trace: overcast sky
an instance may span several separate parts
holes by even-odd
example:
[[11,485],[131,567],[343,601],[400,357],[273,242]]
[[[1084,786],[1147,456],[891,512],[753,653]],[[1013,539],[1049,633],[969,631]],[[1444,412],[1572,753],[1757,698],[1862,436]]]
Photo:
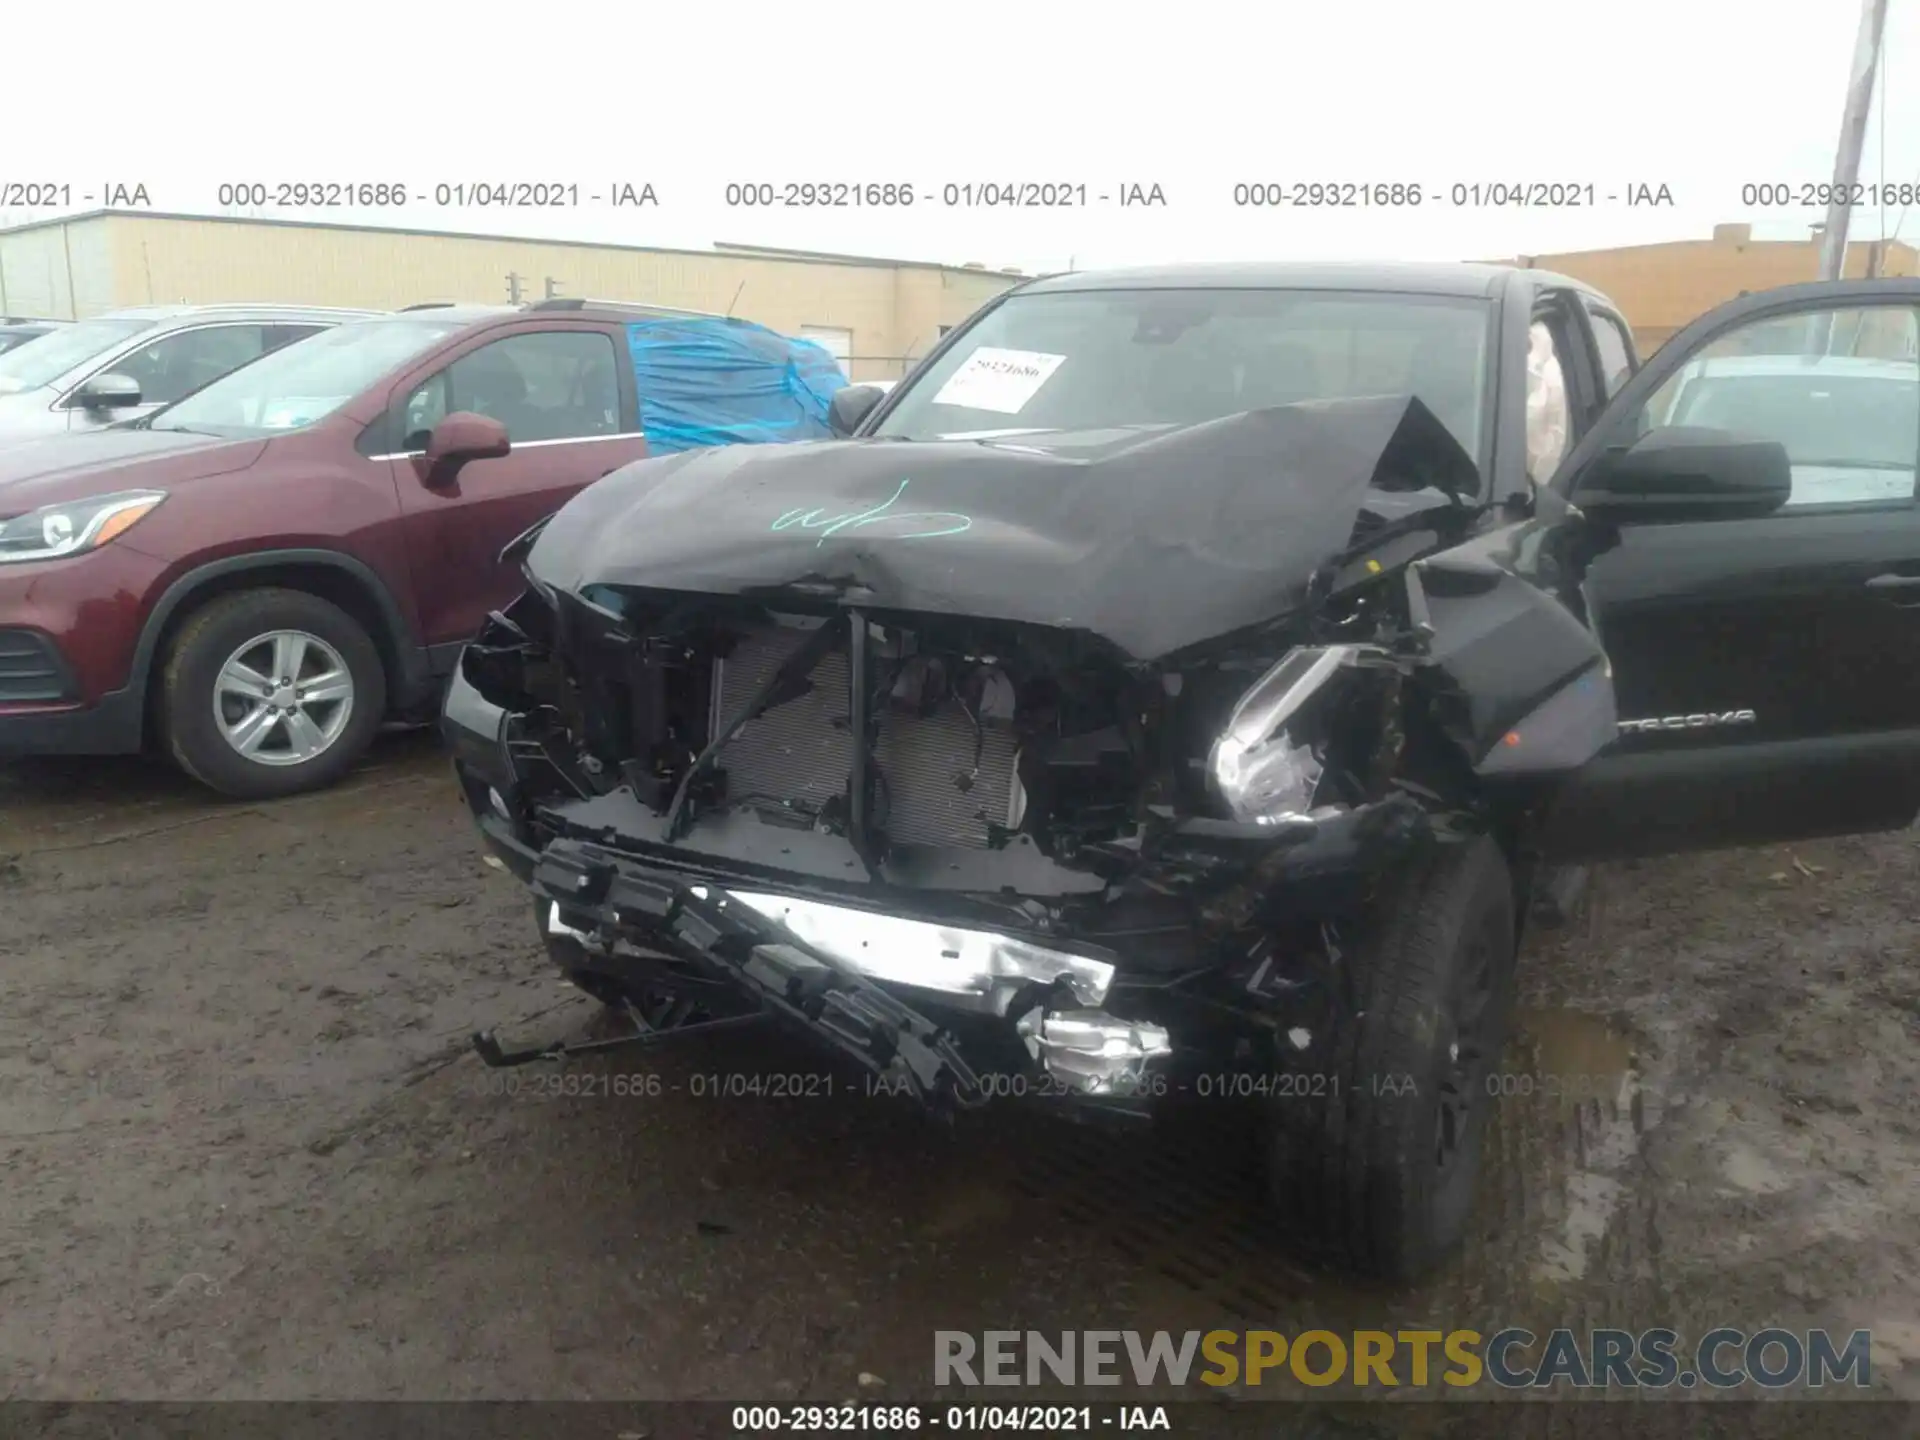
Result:
[[[22,65],[8,69],[10,127],[0,180],[70,183],[76,211],[107,182],[143,183],[156,209],[217,213],[223,182],[389,182],[425,194],[402,211],[262,211],[257,214],[696,248],[721,241],[1044,269],[1192,259],[1485,258],[1706,236],[1716,222],[1752,221],[1757,238],[1803,238],[1821,209],[1743,205],[1742,184],[1823,182],[1830,176],[1859,11],[1853,0],[1769,6],[1734,0],[1366,0],[1094,5],[1071,0],[895,5],[525,3],[463,8],[340,0],[295,7],[175,0],[159,24],[148,1],[96,0],[85,17],[37,4],[8,20]],[[1862,180],[1920,182],[1920,0],[1893,0]],[[908,182],[922,198],[908,210],[729,209],[727,182]],[[1236,182],[1406,182],[1429,192],[1418,209],[1236,208]],[[434,186],[517,181],[577,183],[582,204],[555,210],[436,207]],[[945,185],[1032,181],[1087,186],[1084,209],[967,209],[939,204]],[[1598,204],[1574,209],[1475,208],[1447,203],[1454,184],[1592,183]],[[621,182],[653,184],[658,207],[621,210],[587,199]],[[1125,185],[1160,186],[1165,208],[1119,208],[1116,196]],[[1634,185],[1669,188],[1672,207],[1629,208],[1625,196]],[[1881,214],[1856,211],[1854,238],[1881,234]],[[1920,213],[1883,221],[1913,240]],[[6,210],[8,224],[58,212]]]

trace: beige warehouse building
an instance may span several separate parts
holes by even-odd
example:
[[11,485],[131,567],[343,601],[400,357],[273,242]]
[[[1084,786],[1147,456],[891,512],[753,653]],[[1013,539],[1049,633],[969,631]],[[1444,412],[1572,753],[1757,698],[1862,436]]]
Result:
[[[1608,249],[1525,256],[1511,262],[1561,273],[1592,284],[1618,302],[1642,351],[1650,353],[1693,319],[1720,304],[1744,294],[1819,278],[1819,239],[1754,241],[1750,224],[1716,225],[1710,238]],[[1848,278],[1920,275],[1920,254],[1911,244],[1892,240],[1849,243],[1842,273]]]
[[948,329],[1024,277],[1015,271],[724,245],[699,251],[135,211],[100,211],[0,230],[0,314],[78,319],[133,305],[264,301],[387,309],[436,300],[495,303],[559,296],[622,300],[744,317],[789,334],[809,336],[840,357],[854,379],[896,379]]

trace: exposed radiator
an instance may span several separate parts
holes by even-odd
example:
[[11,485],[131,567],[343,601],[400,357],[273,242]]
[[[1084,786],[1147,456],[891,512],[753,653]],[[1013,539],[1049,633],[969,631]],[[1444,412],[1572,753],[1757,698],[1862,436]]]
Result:
[[[1004,724],[984,723],[984,744],[962,705],[949,700],[925,718],[883,712],[874,760],[887,785],[889,836],[897,842],[980,848],[987,846],[989,823],[1007,825],[1015,781],[1015,739]],[[846,655],[837,651],[822,658],[810,676],[812,692],[772,710],[752,723],[720,753],[718,764],[727,771],[730,800],[759,796],[816,807],[844,793],[852,759]],[[715,668],[715,723],[734,713],[760,683],[806,640],[809,631],[781,626],[751,633]]]

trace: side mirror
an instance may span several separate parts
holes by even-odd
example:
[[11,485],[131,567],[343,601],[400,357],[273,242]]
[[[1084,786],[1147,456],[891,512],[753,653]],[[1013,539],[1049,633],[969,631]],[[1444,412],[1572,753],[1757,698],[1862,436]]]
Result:
[[851,436],[885,396],[886,388],[872,384],[863,383],[848,385],[835,392],[829,406],[828,425],[834,436],[843,437]]
[[1763,517],[1784,505],[1792,493],[1791,463],[1785,446],[1777,442],[1746,438],[1721,430],[1686,427],[1656,427],[1638,438],[1629,446],[1606,453],[1575,487],[1572,501],[1588,518],[1613,522],[1653,523]]
[[424,452],[415,459],[415,468],[424,484],[447,484],[464,464],[473,460],[505,457],[511,448],[508,431],[498,420],[472,412],[455,412],[444,417],[434,426],[428,437]]
[[140,384],[130,376],[114,373],[105,373],[93,377],[80,386],[73,396],[71,405],[89,410],[111,410],[135,407],[141,403],[142,395]]

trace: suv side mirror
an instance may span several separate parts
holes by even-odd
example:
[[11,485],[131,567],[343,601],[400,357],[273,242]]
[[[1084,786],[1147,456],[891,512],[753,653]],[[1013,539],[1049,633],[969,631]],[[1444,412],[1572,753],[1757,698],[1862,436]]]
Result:
[[1628,446],[1607,452],[1574,488],[1573,503],[1592,520],[1650,523],[1762,517],[1780,508],[1790,497],[1792,486],[1791,464],[1785,445],[1772,441],[1745,438],[1722,430],[1686,427],[1655,427]]
[[498,420],[472,412],[455,412],[442,418],[429,433],[424,452],[415,459],[415,469],[424,484],[447,484],[462,465],[473,460],[505,457],[511,448],[508,432]]
[[870,384],[849,384],[835,392],[829,406],[828,419],[829,430],[837,437],[851,436],[887,393],[885,388]]
[[70,405],[89,410],[110,410],[136,407],[142,402],[142,390],[137,380],[123,374],[105,373],[93,377],[81,385],[74,393]]

